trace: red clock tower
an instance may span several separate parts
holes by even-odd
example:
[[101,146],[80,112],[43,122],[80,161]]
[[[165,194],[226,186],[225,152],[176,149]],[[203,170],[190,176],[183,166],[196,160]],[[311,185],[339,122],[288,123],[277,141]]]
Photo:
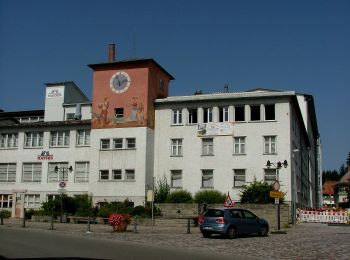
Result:
[[115,45],[110,43],[109,48],[108,62],[88,65],[93,71],[92,125],[92,129],[109,128],[142,127],[154,128],[154,100],[158,98],[164,98],[168,96],[168,89],[170,80],[175,79],[153,59],[134,59],[115,61]]

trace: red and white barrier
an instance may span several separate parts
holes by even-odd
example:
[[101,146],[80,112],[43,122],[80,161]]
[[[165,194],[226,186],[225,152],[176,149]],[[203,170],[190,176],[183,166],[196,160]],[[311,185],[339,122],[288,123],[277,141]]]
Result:
[[301,222],[322,223],[348,223],[350,217],[348,212],[344,211],[322,211],[302,210],[298,209],[296,215],[297,220],[300,224]]

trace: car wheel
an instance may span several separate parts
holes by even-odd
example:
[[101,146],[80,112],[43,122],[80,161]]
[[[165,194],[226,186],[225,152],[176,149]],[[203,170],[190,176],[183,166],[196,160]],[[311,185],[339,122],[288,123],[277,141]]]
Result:
[[211,234],[206,232],[202,232],[203,237],[206,238],[210,238],[211,236]]
[[236,238],[236,231],[234,227],[230,227],[228,230],[227,234],[228,238],[232,239]]
[[267,236],[268,232],[268,229],[266,225],[264,225],[260,227],[259,235],[262,236]]

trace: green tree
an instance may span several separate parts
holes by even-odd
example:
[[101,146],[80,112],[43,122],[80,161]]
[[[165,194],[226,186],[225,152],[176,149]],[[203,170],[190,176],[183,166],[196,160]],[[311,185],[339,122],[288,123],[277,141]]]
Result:
[[257,204],[272,203],[274,202],[274,198],[270,198],[269,193],[273,190],[271,185],[268,184],[262,181],[257,182],[259,181],[254,180],[250,185],[244,185],[242,188],[240,196],[241,196],[241,203],[248,203]]
[[163,178],[157,181],[157,185],[154,190],[154,202],[157,203],[164,203],[170,193],[170,186],[167,182],[167,180],[165,176]]
[[199,204],[207,203],[211,204],[220,203],[224,203],[226,196],[225,194],[215,190],[203,190],[197,192],[194,197],[194,201]]

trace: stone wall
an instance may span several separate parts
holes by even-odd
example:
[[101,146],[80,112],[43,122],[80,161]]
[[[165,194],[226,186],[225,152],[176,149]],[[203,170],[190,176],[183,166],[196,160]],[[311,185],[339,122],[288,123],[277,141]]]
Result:
[[[198,215],[202,208],[203,207],[199,205],[194,203],[187,204],[165,203],[154,204],[161,210],[162,218],[189,218],[198,216]],[[276,229],[278,225],[277,224],[277,206],[273,204],[244,204],[236,203],[235,206],[237,208],[241,208],[248,209],[261,218],[266,219],[269,223],[271,229]],[[283,228],[288,227],[289,223],[290,210],[288,204],[281,204],[280,207],[280,227]],[[206,208],[221,208],[224,206],[221,204],[208,204]]]

